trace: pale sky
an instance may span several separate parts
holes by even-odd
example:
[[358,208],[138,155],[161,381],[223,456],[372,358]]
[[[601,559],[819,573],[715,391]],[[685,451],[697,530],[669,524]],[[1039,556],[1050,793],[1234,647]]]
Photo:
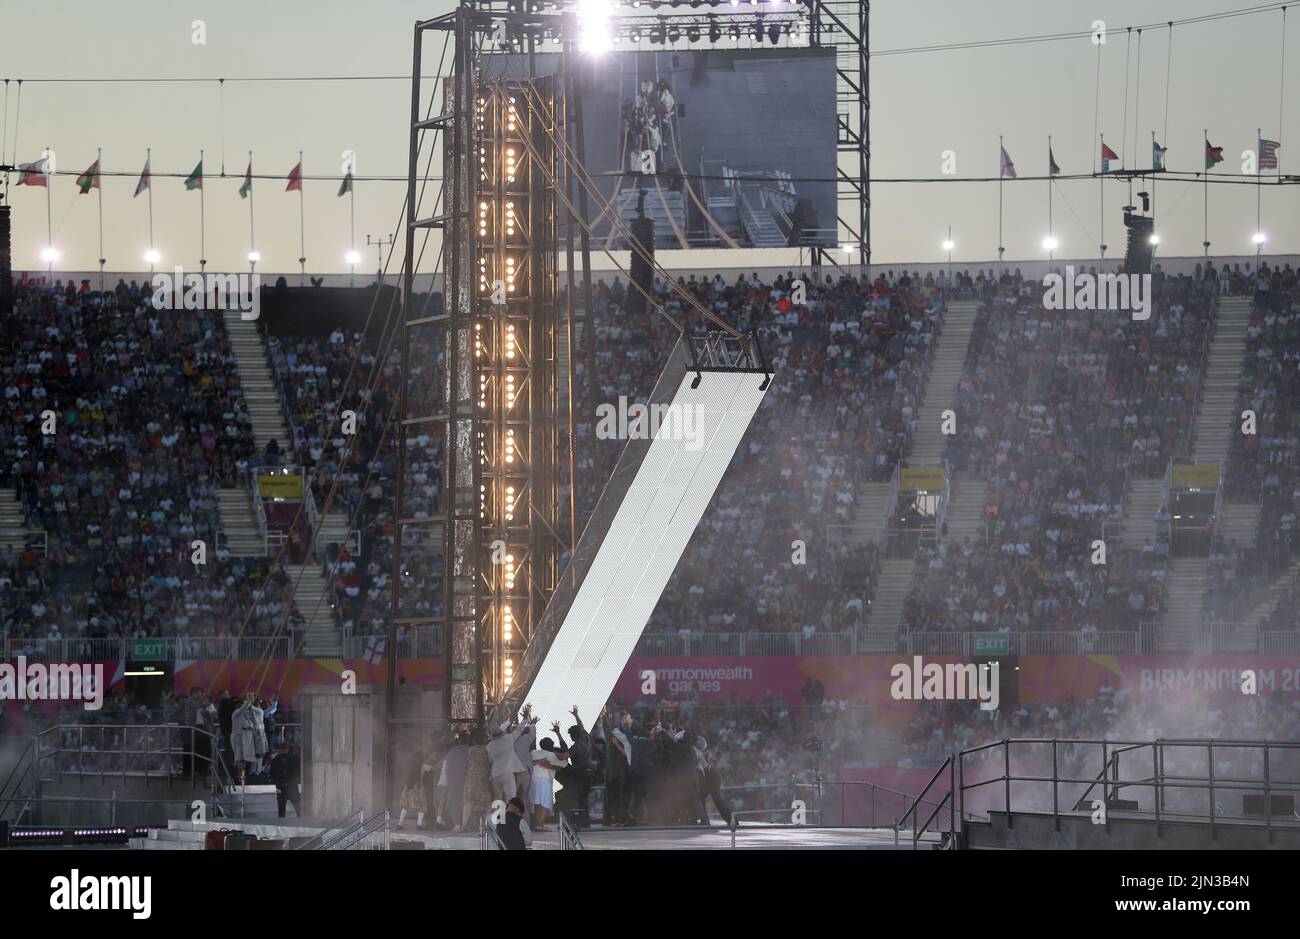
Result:
[[[131,198],[149,146],[154,173],[188,173],[205,150],[207,259],[214,269],[243,269],[249,246],[249,206],[236,193],[252,148],[255,172],[282,178],[255,181],[256,240],[263,273],[298,271],[300,202],[283,181],[303,150],[305,174],[338,174],[342,150],[355,150],[358,175],[405,175],[410,83],[401,81],[238,82],[233,79],[272,76],[398,75],[410,72],[412,23],[450,10],[447,1],[379,0],[364,5],[343,0],[93,0],[5,0],[0,35],[0,78],[25,79],[18,113],[17,81],[9,81],[4,156],[31,163],[51,146],[60,170],[84,171],[103,147],[103,170],[132,175],[104,178],[104,239],[108,270],[142,270],[149,237],[147,197]],[[956,178],[997,176],[1000,133],[1021,177],[1046,174],[1048,134],[1063,174],[1089,172],[1097,166],[1094,114],[1097,47],[1088,39],[903,55],[882,53],[915,46],[1080,31],[1103,19],[1110,29],[1102,54],[1099,129],[1128,166],[1149,167],[1151,131],[1168,148],[1167,163],[1174,171],[1202,169],[1202,128],[1225,154],[1222,172],[1240,172],[1242,150],[1255,147],[1256,129],[1281,142],[1281,171],[1300,173],[1300,3],[1289,12],[1285,126],[1278,126],[1283,15],[1276,11],[1175,28],[1166,131],[1167,28],[1144,31],[1139,76],[1136,34],[1131,45],[1127,131],[1124,118],[1126,27],[1256,6],[1252,0],[877,0],[872,5],[872,172],[879,179],[940,176],[943,150],[956,152]],[[937,261],[950,224],[958,263],[997,257],[998,183],[876,183],[872,188],[874,262]],[[336,198],[337,182],[308,180],[304,185],[308,271],[347,272],[349,198]],[[185,191],[181,178],[154,176],[154,240],[164,267],[198,265],[199,194]],[[80,196],[71,175],[52,180],[53,239],[64,269],[87,270],[98,266],[96,195]],[[1052,199],[1058,257],[1091,257],[1099,236],[1099,183],[1061,180]],[[1204,187],[1165,180],[1156,186],[1160,255],[1201,255]],[[1048,227],[1047,182],[1008,181],[1003,188],[1006,259],[1039,258]],[[1249,254],[1257,207],[1254,185],[1209,187],[1210,238],[1214,254]],[[355,239],[366,273],[376,266],[365,236],[390,236],[401,208],[404,182],[358,182]],[[39,254],[46,243],[45,191],[12,185],[14,269],[44,270]],[[1263,223],[1270,252],[1300,252],[1300,186],[1263,190]],[[662,252],[662,263],[730,267],[783,260],[752,250],[724,257],[722,252]],[[1109,256],[1123,251],[1119,207],[1128,200],[1124,183],[1107,183],[1105,222]],[[193,83],[42,83],[51,79],[196,78]],[[192,43],[192,21],[205,21],[206,45]],[[436,43],[426,47],[426,75],[436,69]],[[226,77],[223,120],[217,77]],[[762,121],[762,102],[745,102]]]

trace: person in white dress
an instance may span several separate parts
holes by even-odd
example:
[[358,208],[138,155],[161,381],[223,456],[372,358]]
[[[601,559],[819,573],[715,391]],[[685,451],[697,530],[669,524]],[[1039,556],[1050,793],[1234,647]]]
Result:
[[554,741],[548,737],[540,741],[539,748],[530,754],[533,770],[529,793],[530,801],[533,806],[533,832],[547,831],[545,822],[553,812],[554,804],[554,782],[556,771],[567,763],[567,759],[563,759],[556,753]]

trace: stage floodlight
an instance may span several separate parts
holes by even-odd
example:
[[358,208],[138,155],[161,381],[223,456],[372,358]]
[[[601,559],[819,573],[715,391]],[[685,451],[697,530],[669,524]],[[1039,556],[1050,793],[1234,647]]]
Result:
[[650,41],[654,44],[663,44],[665,37],[665,27],[662,20],[651,30],[650,37]]
[[1252,242],[1256,245],[1261,245],[1265,243],[1267,239],[1263,232],[1256,232],[1252,237]]
[[698,42],[701,37],[701,31],[697,25],[692,25],[687,28],[687,33],[686,33],[688,42],[693,43]]
[[145,262],[155,266],[160,260],[160,253],[154,249],[150,249],[145,252],[144,258]]
[[611,9],[609,0],[578,0],[577,19],[579,30],[579,49],[583,52],[598,54],[609,51],[612,45]]
[[1055,251],[1059,244],[1058,240],[1054,237],[1048,236],[1043,239],[1042,245],[1043,249],[1049,252]]
[[675,25],[668,27],[667,38],[669,43],[675,43],[680,39],[681,33],[679,28]]
[[256,263],[261,260],[260,253],[256,251],[251,251],[248,255],[248,260],[252,263]]
[[[691,361],[686,340],[680,340],[672,352],[645,411],[652,439],[629,439],[580,539],[573,560],[552,597],[515,672],[515,681],[493,720],[517,714],[526,702],[544,725],[565,718],[574,703],[588,722],[601,712],[762,401],[770,371],[757,367],[713,366]],[[650,415],[660,414],[657,428]]]
[[640,42],[642,37],[641,29],[637,28],[633,28],[630,33],[630,40],[635,43]]
[[350,265],[355,265],[361,262],[361,255],[356,250],[352,250],[347,253],[345,258],[347,263]]
[[764,37],[764,22],[760,13],[753,27],[753,34],[756,42],[761,43]]
[[721,30],[716,21],[710,21],[708,36],[711,43],[716,43],[720,41],[721,37]]
[[1159,236],[1156,234],[1152,234],[1149,239],[1149,243],[1154,246],[1159,244],[1160,240]]
[[779,43],[781,32],[781,27],[779,23],[773,23],[768,29],[768,37],[773,44]]
[[845,256],[851,256],[858,246],[853,243],[842,243],[841,248]]
[[60,254],[58,250],[51,245],[42,249],[40,257],[42,261],[51,264],[59,260]]
[[942,247],[945,252],[951,252],[955,247],[955,243],[951,240],[946,240],[942,243]]

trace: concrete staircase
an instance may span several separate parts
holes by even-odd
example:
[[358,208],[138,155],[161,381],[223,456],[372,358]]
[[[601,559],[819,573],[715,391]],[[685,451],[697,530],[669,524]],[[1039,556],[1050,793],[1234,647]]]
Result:
[[272,370],[267,362],[266,349],[255,321],[243,320],[239,311],[224,311],[224,320],[231,347],[236,359],[246,408],[251,419],[254,439],[259,453],[264,450],[269,440],[274,439],[284,452],[292,450],[292,441],[284,417]]
[[988,486],[986,481],[965,474],[955,474],[949,482],[949,504],[944,520],[947,527],[947,544],[954,545],[963,541],[979,537],[987,501]]
[[221,529],[224,533],[226,546],[232,556],[241,557],[266,556],[266,546],[259,526],[250,491],[241,487],[237,488],[219,488],[217,492],[221,523]]
[[1215,523],[1216,534],[1230,542],[1234,541],[1242,548],[1254,547],[1257,539],[1260,506],[1255,503],[1231,503],[1224,501],[1221,505]]
[[912,557],[902,558],[887,558],[882,561],[879,581],[866,615],[867,626],[865,640],[866,652],[896,652],[904,602],[911,589],[915,562]]
[[864,546],[872,542],[884,548],[889,518],[889,501],[891,484],[887,482],[864,482],[859,484],[856,494],[853,517],[848,525],[833,530],[831,541]]
[[21,552],[26,545],[27,527],[25,523],[21,504],[17,498],[14,488],[2,488],[0,492],[0,557],[12,552]]
[[1138,549],[1156,539],[1156,524],[1154,517],[1166,500],[1165,481],[1163,477],[1155,479],[1135,479],[1130,482],[1131,489],[1125,513],[1123,530],[1120,537],[1120,544],[1126,548]]
[[1157,652],[1178,652],[1191,651],[1195,648],[1200,635],[1202,618],[1202,607],[1208,558],[1174,558],[1170,563],[1164,613],[1157,639]]
[[303,651],[309,658],[336,658],[341,656],[343,649],[342,637],[335,619],[332,596],[329,587],[329,582],[322,567],[313,562],[305,565],[286,564],[286,571],[295,587],[295,601],[298,611],[304,619]]
[[1216,331],[1208,352],[1205,371],[1201,379],[1201,398],[1195,425],[1193,455],[1196,463],[1212,463],[1226,461],[1232,434],[1238,431],[1238,392],[1244,361],[1247,328],[1251,312],[1251,299],[1247,297],[1226,297],[1221,299],[1216,321]]
[[945,314],[943,331],[932,354],[931,367],[922,401],[918,410],[917,423],[907,462],[911,466],[939,466],[942,458],[946,440],[941,431],[942,412],[951,408],[966,358],[970,337],[978,310],[978,304],[971,301],[955,301],[949,305]]

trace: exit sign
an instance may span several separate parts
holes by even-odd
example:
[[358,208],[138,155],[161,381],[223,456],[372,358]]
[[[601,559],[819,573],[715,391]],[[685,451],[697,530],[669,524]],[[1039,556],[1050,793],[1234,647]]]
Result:
[[131,661],[143,662],[148,661],[166,661],[169,657],[166,639],[134,639],[131,645]]

